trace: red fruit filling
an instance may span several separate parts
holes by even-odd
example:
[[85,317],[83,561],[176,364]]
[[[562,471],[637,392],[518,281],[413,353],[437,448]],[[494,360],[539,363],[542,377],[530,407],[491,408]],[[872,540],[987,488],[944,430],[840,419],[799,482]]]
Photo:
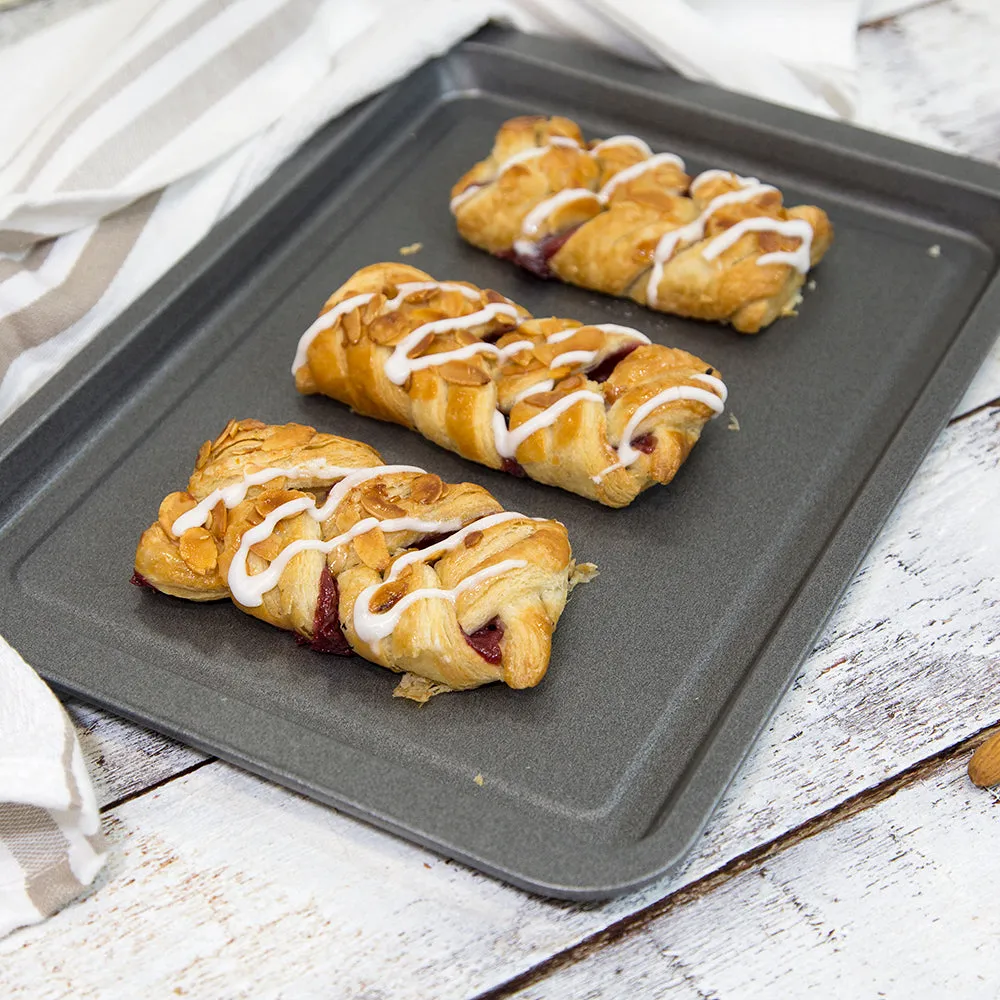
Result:
[[500,252],[495,256],[512,261],[542,278],[549,278],[554,277],[548,262],[565,244],[579,228],[579,224],[559,234],[552,234],[533,244],[530,253],[523,254],[514,249]]
[[504,458],[502,464],[502,471],[518,478],[525,478],[527,474],[525,470],[516,460],[509,458]]
[[313,624],[313,638],[310,640],[300,636],[297,640],[302,644],[308,644],[314,651],[344,656],[355,655],[341,629],[339,617],[339,593],[336,580],[330,572],[328,566],[324,565],[320,580],[320,586]]
[[632,343],[611,354],[593,369],[586,373],[587,379],[600,383],[605,382],[612,374],[617,365],[638,347],[638,343]]
[[134,571],[130,580],[130,583],[141,588],[149,589],[154,591],[158,590],[141,574],[137,571]]
[[496,665],[501,662],[502,654],[500,647],[500,642],[504,634],[504,627],[499,618],[494,618],[472,634],[463,633],[467,643],[489,663]]
[[631,447],[645,454],[651,454],[655,449],[657,441],[654,435],[650,433],[646,433],[637,437],[630,442]]

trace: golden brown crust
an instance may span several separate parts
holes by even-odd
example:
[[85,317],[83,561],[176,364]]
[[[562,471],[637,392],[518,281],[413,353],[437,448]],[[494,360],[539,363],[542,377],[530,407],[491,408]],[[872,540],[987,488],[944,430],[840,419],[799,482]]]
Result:
[[[231,590],[232,568],[241,556],[245,534],[288,501],[305,500],[308,507],[321,507],[331,487],[346,470],[382,467],[380,455],[368,446],[296,424],[273,426],[246,420],[230,422],[221,435],[201,448],[187,491],[172,493],[162,502],[157,521],[141,536],[135,557],[136,580],[165,593],[195,601],[231,598],[243,611],[296,634],[324,651],[355,652],[406,677],[397,694],[420,701],[439,691],[471,688],[498,680],[518,689],[537,685],[546,672],[553,632],[572,586],[580,578],[563,524],[518,516],[473,531],[452,550],[431,554],[389,579],[394,561],[428,538],[425,530],[382,530],[387,521],[404,518],[463,526],[503,510],[493,496],[473,483],[447,484],[431,473],[385,470],[352,487],[326,520],[320,522],[301,509],[279,519],[270,535],[247,547],[246,564],[250,577],[265,571],[291,542],[327,542],[371,517],[379,523],[325,553],[314,547],[293,556],[257,606],[240,604]],[[406,608],[387,637],[366,641],[355,627],[355,605],[366,586],[378,585],[369,606],[388,608],[418,588],[451,590],[474,574],[509,559],[523,563],[457,593],[453,601],[439,596],[416,601]],[[172,529],[178,518],[219,489],[244,483],[244,477],[272,468],[291,472],[245,490],[244,497],[216,503],[204,524],[187,527],[178,537]],[[471,644],[486,626],[502,636],[484,655]]]
[[[666,158],[612,186],[603,200],[596,195],[618,174],[647,160],[647,153],[634,143],[584,146],[578,127],[567,119],[511,119],[499,129],[491,155],[476,165],[454,186],[452,207],[460,234],[471,243],[494,254],[506,256],[540,274],[613,295],[627,297],[659,311],[730,324],[741,333],[757,333],[779,316],[793,314],[805,274],[784,262],[757,264],[764,254],[798,249],[801,237],[770,231],[748,231],[712,261],[702,255],[712,238],[744,220],[763,217],[784,222],[801,218],[812,225],[811,267],[818,263],[832,243],[833,229],[825,212],[815,206],[784,207],[780,192],[761,186],[749,199],[715,207],[706,221],[703,235],[683,239],[659,272],[654,271],[654,254],[662,237],[701,217],[715,197],[747,188],[736,175],[708,176],[695,187],[678,162]],[[552,204],[539,221],[529,214],[552,196],[577,188],[580,196]],[[578,140],[578,146],[552,141],[555,135]]]
[[[702,377],[720,373],[695,355],[658,345],[641,343],[635,336],[559,318],[534,319],[522,308],[493,291],[456,281],[468,294],[449,288],[424,289],[403,298],[399,286],[434,281],[428,274],[405,264],[375,264],[356,273],[325,303],[324,314],[360,294],[372,294],[372,300],[346,312],[313,339],[294,375],[301,392],[319,392],[346,403],[358,412],[409,426],[439,445],[492,468],[504,468],[618,508],[627,505],[644,489],[671,481],[714,412]],[[503,350],[518,342],[527,345],[504,360],[486,349],[415,371],[399,386],[390,380],[385,369],[398,343],[423,325],[464,317],[498,303],[517,316],[502,314],[469,329],[445,330],[412,346],[408,357],[422,359],[488,342]],[[674,387],[700,390],[701,398],[680,398],[657,405],[629,436],[643,439],[647,448],[630,466],[615,468],[627,423],[641,404]],[[513,456],[498,450],[495,422],[498,409],[511,433],[568,395],[588,393],[518,445]],[[602,364],[609,368],[622,355],[608,381],[600,382]],[[524,396],[525,391],[551,380],[549,391]],[[578,356],[555,366],[564,354]]]

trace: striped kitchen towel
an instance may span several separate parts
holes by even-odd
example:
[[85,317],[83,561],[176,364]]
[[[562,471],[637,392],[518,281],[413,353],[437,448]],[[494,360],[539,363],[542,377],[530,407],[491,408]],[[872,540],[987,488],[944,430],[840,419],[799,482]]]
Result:
[[38,922],[51,914],[91,884],[106,859],[97,806],[73,726],[56,698],[30,667],[0,637],[0,937],[19,926]]
[[0,52],[0,80],[21,82],[14,99],[0,100],[0,420],[18,405],[193,246],[226,214],[325,122],[447,48],[485,22],[491,7],[482,0],[203,0],[107,0]]

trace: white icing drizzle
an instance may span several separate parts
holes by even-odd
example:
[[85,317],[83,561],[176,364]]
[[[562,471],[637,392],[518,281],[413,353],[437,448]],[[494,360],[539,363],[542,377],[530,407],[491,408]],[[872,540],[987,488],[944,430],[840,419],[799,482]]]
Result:
[[511,459],[515,458],[517,449],[526,439],[539,430],[552,425],[560,415],[578,402],[593,401],[604,404],[604,398],[601,394],[587,390],[578,390],[560,399],[538,414],[512,430],[508,429],[503,413],[498,410],[493,413],[493,430],[496,450],[501,457]]
[[247,493],[251,487],[264,484],[278,478],[300,478],[304,477],[335,478],[354,472],[353,468],[329,466],[322,461],[291,467],[270,467],[245,475],[242,480],[215,490],[197,503],[195,507],[179,516],[171,526],[172,533],[179,538],[190,528],[203,526],[207,521],[210,513],[221,499],[227,509],[232,509],[244,500]]
[[[414,370],[439,365],[458,357],[467,357],[481,351],[494,352],[502,358],[516,352],[514,344],[501,350],[490,344],[480,343],[419,359],[410,359],[407,354],[428,335],[434,335],[484,324],[502,314],[518,319],[519,315],[515,306],[504,303],[492,303],[481,310],[459,317],[452,317],[429,322],[418,327],[399,342],[385,364],[384,370],[388,379],[396,385],[402,385]],[[531,346],[530,342],[518,342],[517,351]]]
[[752,187],[760,184],[759,179],[752,177],[742,177],[734,172],[720,169],[709,169],[696,176],[691,182],[689,190],[692,194],[701,184],[714,179],[724,179],[730,182],[735,182],[741,187]]
[[723,412],[725,400],[728,396],[728,391],[719,378],[705,374],[697,374],[690,377],[705,382],[715,388],[722,387],[720,394],[703,389],[684,385],[670,387],[661,391],[639,406],[627,423],[623,431],[621,442],[617,449],[618,460],[591,479],[599,484],[607,474],[620,468],[628,467],[637,460],[641,452],[631,446],[631,442],[640,423],[656,409],[665,404],[682,400],[691,400],[701,402],[710,408],[715,416]]
[[800,219],[778,220],[765,217],[757,217],[740,221],[713,239],[702,251],[703,257],[708,260],[714,259],[737,242],[742,236],[749,232],[773,231],[785,236],[800,238],[800,244],[796,250],[767,253],[757,258],[757,264],[761,266],[774,263],[788,265],[803,273],[808,272],[811,262],[811,247],[813,235],[813,228],[806,220]]
[[563,190],[539,203],[525,218],[522,227],[522,232],[529,236],[534,235],[550,213],[563,205],[584,198],[588,198],[600,200],[600,195],[588,189],[582,188],[573,188]]
[[294,376],[300,367],[306,363],[308,349],[317,336],[322,332],[333,327],[340,317],[352,311],[365,305],[374,297],[374,293],[363,293],[342,301],[323,314],[304,332],[299,340],[291,371]]
[[[727,205],[749,201],[763,193],[776,190],[772,185],[755,184],[735,191],[726,192],[712,199],[698,217],[685,225],[666,233],[660,238],[654,253],[654,265],[647,283],[647,303],[651,308],[656,308],[658,288],[666,262],[674,255],[679,244],[683,243],[690,244],[702,239],[708,222],[716,211]],[[771,220],[776,223],[781,220]]]
[[460,520],[434,521],[409,517],[380,520],[374,517],[364,518],[346,531],[326,541],[318,539],[298,539],[285,547],[263,572],[251,575],[247,571],[247,557],[250,547],[270,537],[278,521],[309,509],[315,502],[314,498],[304,497],[287,502],[268,514],[262,522],[246,532],[234,557],[228,575],[228,586],[235,599],[245,607],[258,607],[263,601],[263,595],[277,585],[284,570],[292,558],[304,551],[319,551],[328,554],[336,548],[377,527],[388,533],[396,531],[414,531],[433,534],[458,530],[462,526]]
[[662,164],[668,163],[678,166],[683,172],[685,163],[678,156],[668,153],[658,153],[638,162],[618,172],[600,189],[598,196],[604,205],[608,202],[615,188],[624,182],[629,182],[644,173]]
[[649,337],[632,328],[612,323],[606,324],[595,324],[596,328],[608,333],[616,334],[640,341],[642,343],[650,345],[651,341]]
[[601,352],[597,350],[590,351],[584,350],[577,350],[563,353],[553,358],[549,365],[550,369],[558,368],[567,365],[581,364],[585,366],[590,366]]
[[536,234],[549,215],[565,205],[584,198],[593,198],[602,206],[606,205],[613,191],[620,183],[629,181],[647,170],[666,162],[674,163],[683,171],[684,165],[682,160],[673,154],[664,153],[653,155],[617,173],[597,193],[585,188],[571,188],[560,191],[537,204],[525,217],[522,224],[522,234],[514,243],[514,250],[523,256],[528,256],[534,251],[535,243],[531,238]]
[[397,295],[385,302],[384,308],[389,311],[397,310],[407,297],[420,291],[435,289],[443,291],[458,291],[471,300],[479,300],[480,296],[479,291],[464,285],[452,282],[443,282],[428,281],[424,282],[408,282],[397,285]]
[[584,327],[574,327],[551,334],[546,337],[546,344],[555,344],[571,338],[577,334]]
[[516,164],[540,157],[554,147],[561,147],[580,148],[578,141],[569,137],[557,136],[552,136],[546,145],[532,147],[519,151],[501,163],[494,178],[490,182],[480,183],[474,183],[451,199],[449,207],[452,213],[462,204],[484,187],[497,180],[504,173]]
[[[301,539],[287,545],[265,571],[251,576],[247,569],[247,557],[252,546],[269,538],[280,520],[305,512],[313,519],[322,522],[332,516],[350,490],[373,477],[402,472],[424,473],[423,469],[405,464],[338,470],[344,478],[331,488],[323,505],[318,508],[314,496],[305,496],[292,499],[269,513],[262,522],[244,533],[227,575],[228,586],[235,599],[245,607],[257,607],[262,603],[263,595],[277,584],[284,569],[292,558],[301,551],[316,550],[327,552],[380,524],[376,518],[365,518],[348,531],[328,541]],[[230,508],[242,502],[250,486],[260,485],[276,477],[270,473],[282,475],[294,474],[298,469],[269,469],[245,475],[242,481],[213,492],[201,504],[220,499]],[[434,533],[450,530],[456,522],[433,522],[410,518],[400,518],[380,523],[384,530],[407,530]],[[196,524],[183,524],[196,512],[188,511],[174,522],[172,529],[178,535]]]
[[[728,399],[728,389],[724,382],[719,378],[705,373],[698,373],[691,376],[691,378],[701,381],[713,387],[720,397],[722,404],[726,403]],[[717,416],[721,410],[717,410],[715,414]]]
[[[647,344],[652,343],[648,337],[635,329],[617,324],[611,323],[607,324],[590,324],[595,328],[607,333],[618,334]],[[567,329],[546,336],[546,343],[553,344],[564,341],[573,337],[585,327],[581,326]]]
[[473,183],[450,200],[449,205],[450,210],[453,215],[460,206],[470,199],[487,185],[482,183]]
[[353,622],[356,633],[360,639],[370,645],[391,634],[405,610],[417,601],[437,598],[455,602],[460,594],[493,577],[527,566],[527,561],[522,559],[507,559],[470,575],[450,590],[435,588],[422,588],[406,594],[391,608],[381,613],[372,612],[370,608],[371,598],[381,584],[372,585],[361,592],[355,604]]
[[[309,347],[318,334],[333,327],[342,316],[367,304],[374,297],[374,293],[363,293],[340,302],[318,318],[300,338],[292,368],[293,376],[306,361]],[[397,310],[409,295],[428,289],[438,289],[446,291],[459,291],[469,299],[478,299],[481,293],[464,285],[448,282],[430,282],[401,283],[397,288],[397,294],[393,299],[385,301],[384,308],[389,311]]]
[[393,465],[377,466],[352,470],[338,483],[329,490],[326,500],[322,506],[310,512],[310,516],[321,522],[326,520],[333,515],[349,491],[364,482],[377,476],[404,472],[425,473],[423,469],[413,466],[397,464]]
[[514,396],[511,407],[529,396],[540,393],[551,391],[554,387],[555,383],[553,379],[546,379],[523,390]]
[[[653,156],[653,152],[646,142],[637,136],[624,134],[608,138],[596,144],[590,152],[596,154],[601,150],[606,148],[623,145],[630,145],[637,149],[647,157]],[[681,167],[683,170],[683,162],[681,162]]]
[[[505,511],[485,516],[467,524],[462,529],[424,549],[414,550],[403,554],[394,561],[388,575],[383,582],[389,582],[395,580],[407,566],[430,559],[438,554],[455,549],[471,534],[476,531],[482,531],[513,519],[524,519],[540,521],[547,520],[543,518],[529,518],[518,512]],[[380,584],[371,589],[377,589]]]
[[227,575],[227,583],[235,601],[247,608],[261,606],[264,594],[275,587],[291,560],[304,551],[328,553],[377,527],[387,534],[396,531],[415,531],[427,534],[451,533],[449,537],[423,549],[405,553],[394,562],[387,578],[365,589],[354,604],[354,627],[361,640],[372,643],[391,634],[404,610],[420,599],[437,598],[455,601],[458,595],[495,576],[527,566],[527,560],[509,558],[466,577],[453,589],[423,588],[407,594],[385,613],[371,612],[370,599],[382,584],[396,579],[407,565],[424,561],[457,547],[473,532],[526,516],[516,512],[503,512],[483,517],[463,527],[461,520],[427,520],[411,517],[385,519],[367,517],[331,539],[298,539],[286,545],[261,573],[249,574],[247,563],[251,547],[269,538],[280,521],[304,512],[320,523],[333,515],[351,489],[373,477],[399,472],[424,473],[422,468],[405,465],[379,466],[359,469],[330,466],[321,460],[294,467],[271,467],[244,475],[243,480],[215,490],[192,509],[175,520],[172,529],[178,536],[189,528],[203,525],[213,507],[221,500],[229,509],[242,502],[250,488],[277,478],[310,475],[344,476],[331,490],[320,508],[312,495],[294,498],[268,513],[262,521],[244,533]]

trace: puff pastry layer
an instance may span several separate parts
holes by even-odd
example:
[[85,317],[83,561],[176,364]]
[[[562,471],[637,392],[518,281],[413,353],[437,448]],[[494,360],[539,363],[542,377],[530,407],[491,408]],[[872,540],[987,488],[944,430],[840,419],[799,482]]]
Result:
[[385,263],[361,269],[330,297],[318,321],[302,336],[292,370],[301,393],[322,393],[350,405],[356,412],[411,427],[441,446],[477,462],[563,488],[613,507],[625,506],[650,485],[669,483],[689,454],[708,419],[722,411],[727,393],[717,370],[692,354],[651,343],[640,332],[618,325],[587,326],[564,318],[533,319],[524,309],[498,293],[463,282],[439,282],[409,265]]
[[446,484],[437,476],[409,466],[384,466],[378,453],[366,445],[296,424],[269,426],[255,420],[232,421],[215,441],[203,444],[186,490],[169,494],[161,504],[157,521],[143,533],[136,550],[134,583],[191,601],[231,599],[241,610],[297,635],[318,651],[362,656],[404,676],[394,693],[420,702],[442,691],[474,688],[498,680],[515,689],[536,686],[547,671],[553,632],[573,586],[594,574],[594,566],[576,566],[564,525],[507,511],[487,491],[471,483]]
[[780,190],[724,170],[709,170],[691,179],[681,159],[671,154],[656,154],[638,137],[622,136],[586,143],[577,124],[567,118],[521,117],[509,120],[499,129],[491,154],[468,171],[453,188],[451,206],[460,234],[473,245],[514,261],[537,274],[635,301],[658,311],[730,324],[741,333],[757,333],[780,316],[791,315],[801,298],[800,289],[809,268],[819,262],[832,242],[833,230],[825,211],[813,205],[784,208]]

